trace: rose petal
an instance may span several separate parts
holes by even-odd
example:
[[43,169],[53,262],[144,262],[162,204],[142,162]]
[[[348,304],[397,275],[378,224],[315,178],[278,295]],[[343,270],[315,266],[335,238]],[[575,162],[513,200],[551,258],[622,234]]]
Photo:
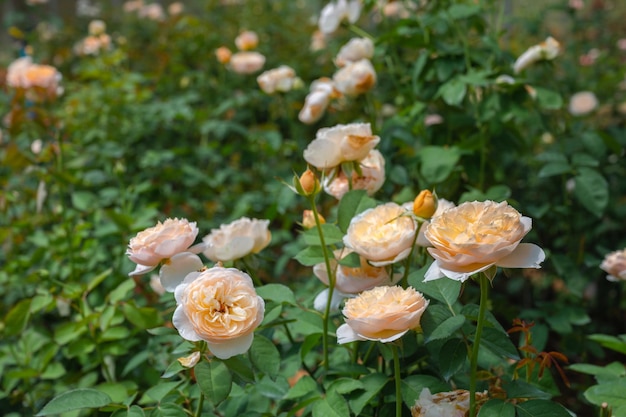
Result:
[[349,342],[366,340],[366,339],[357,334],[349,325],[343,324],[337,329],[336,333],[339,344],[349,343]]
[[235,236],[224,245],[216,246],[209,246],[204,253],[209,259],[215,262],[222,261],[224,262],[239,259],[251,252],[254,246],[254,238],[243,236]]
[[426,272],[425,275],[423,282],[431,281],[445,277],[445,276],[439,267],[438,262],[439,261],[434,261]]
[[174,292],[177,286],[182,283],[185,278],[189,273],[198,271],[204,267],[202,260],[195,254],[188,252],[182,252],[170,258],[161,268],[159,272],[161,283],[167,292]]
[[325,169],[335,167],[341,163],[341,156],[340,149],[334,141],[323,139],[316,139],[308,145],[303,154],[305,160],[313,166],[319,169]]
[[[328,299],[329,288],[326,288],[321,292],[317,295],[314,301],[314,308],[318,311],[325,312]],[[351,296],[341,292],[336,289],[333,292],[330,306],[331,310],[338,310],[339,306],[344,298]]]
[[135,276],[142,275],[155,269],[157,265],[153,265],[153,266],[137,264],[137,265],[134,271],[131,272],[127,275],[131,276]]
[[173,326],[177,329],[181,337],[189,341],[198,341],[202,340],[198,334],[195,331],[187,315],[186,315],[182,306],[178,306],[174,312],[172,318],[172,322]]
[[486,270],[490,268],[490,267],[494,265],[493,263],[481,266],[473,270],[461,272],[449,270],[439,266],[440,271],[447,277],[451,279],[463,282],[470,278],[473,275]]
[[253,331],[240,337],[235,338],[218,343],[207,342],[207,345],[212,354],[221,359],[226,359],[247,352],[253,341],[254,335]]
[[496,265],[505,268],[541,268],[540,264],[545,260],[545,253],[539,246],[529,243],[520,243],[512,253],[505,257],[497,261]]

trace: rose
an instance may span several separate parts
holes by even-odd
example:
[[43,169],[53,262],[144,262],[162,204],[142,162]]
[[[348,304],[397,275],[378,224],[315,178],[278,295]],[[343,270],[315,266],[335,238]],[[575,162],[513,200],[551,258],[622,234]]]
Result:
[[235,39],[235,44],[237,48],[241,51],[246,51],[254,49],[258,46],[259,41],[258,36],[254,31],[248,31],[244,31],[239,34]]
[[529,66],[538,61],[543,59],[547,60],[551,60],[557,57],[560,52],[560,43],[552,37],[548,37],[545,41],[537,45],[531,47],[518,57],[513,67],[515,73],[517,74]]
[[[368,156],[359,162],[362,176],[355,171],[352,172],[352,189],[355,190],[361,189],[366,191],[369,196],[377,192],[382,186],[385,180],[385,161],[383,155],[378,151],[374,149],[369,152]],[[325,176],[323,183],[324,191],[339,200],[350,190],[350,185],[347,176],[341,169],[336,176]]]
[[601,269],[608,273],[607,280],[616,282],[621,280],[626,282],[626,249],[619,251],[615,251],[610,253],[606,255],[600,266]]
[[338,90],[343,94],[347,96],[355,96],[369,91],[377,82],[377,76],[374,68],[372,64],[369,60],[364,58],[358,61],[348,63],[342,68],[337,71],[333,76],[333,80]]
[[342,46],[335,59],[335,64],[339,67],[343,67],[348,64],[365,58],[370,60],[374,54],[374,45],[372,40],[368,38],[352,38],[348,43]]
[[219,229],[213,229],[210,234],[204,237],[203,241],[206,247],[203,253],[208,258],[215,262],[221,261],[224,262],[242,258],[251,253],[258,253],[270,243],[271,239],[271,234],[268,228],[269,220],[248,219],[246,216],[229,224],[221,225]]
[[338,0],[336,3],[332,2],[328,3],[321,11],[318,23],[320,31],[325,34],[329,34],[337,30],[342,20],[346,19],[351,23],[355,23],[358,19],[360,15],[362,7],[360,0]]
[[206,341],[209,349],[217,358],[226,359],[246,352],[251,346],[255,330],[264,318],[264,300],[257,295],[250,277],[245,273],[236,269],[217,266],[200,272],[193,272],[187,275],[183,282],[176,288],[175,295],[177,306],[172,319],[173,324],[183,338],[193,342],[202,340]]
[[225,46],[221,46],[215,50],[215,54],[217,59],[221,64],[225,64],[229,63],[232,56],[232,51],[231,53],[230,49]]
[[[129,274],[131,276],[143,274],[152,270],[161,262],[183,252],[188,252],[198,233],[198,230],[195,222],[190,223],[187,219],[169,218],[162,223],[158,222],[156,226],[147,229],[139,233],[130,240],[126,254],[128,255],[131,261],[135,262],[137,266],[135,270]],[[196,252],[192,248],[191,252]]]
[[430,218],[436,213],[437,207],[437,200],[436,196],[432,194],[431,190],[422,190],[414,200],[412,209],[414,214],[419,217],[426,219]]
[[230,56],[229,67],[233,72],[241,74],[251,74],[261,70],[265,63],[266,57],[258,52],[250,51],[243,52],[238,52]]
[[[411,407],[411,412],[413,417],[465,417],[469,411],[470,405],[470,393],[466,390],[456,390],[448,392],[443,392],[432,395],[429,388],[423,388],[418,399],[413,407]],[[481,393],[477,391],[476,395],[477,401],[481,403],[487,400],[487,391]]]
[[257,77],[257,81],[260,87],[265,93],[270,94],[277,92],[285,92],[289,91],[301,82],[297,77],[295,71],[290,67],[285,65],[279,66],[281,67],[266,71]]
[[509,268],[539,268],[545,257],[543,250],[535,244],[520,243],[521,239],[531,230],[532,220],[524,216],[505,202],[499,203],[491,201],[480,202],[475,201],[465,203],[447,210],[440,215],[432,218],[425,231],[425,236],[433,246],[426,249],[435,259],[425,275],[425,281],[437,279],[445,276],[463,282],[473,274],[486,270],[494,265]]
[[332,80],[326,77],[322,77],[312,82],[310,88],[310,92],[305,98],[305,103],[298,116],[300,121],[306,124],[312,124],[321,118],[324,114],[331,100],[340,96],[340,93],[336,89]]
[[318,130],[316,134],[316,138],[308,145],[304,152],[304,159],[311,165],[320,169],[329,169],[334,168],[343,162],[354,161],[359,161],[367,157],[368,153],[379,143],[380,138],[372,134],[370,123],[353,123],[345,125],[341,124],[330,128],[323,128]]
[[366,340],[379,341],[384,343],[393,341],[400,338],[410,330],[419,328],[422,315],[429,303],[421,294],[411,287],[404,289],[399,286],[380,286],[363,292],[358,296],[347,301],[343,310],[346,322],[337,329],[338,343],[342,344],[358,340]]
[[583,91],[574,94],[571,96],[569,104],[568,109],[571,114],[575,116],[582,116],[586,115],[590,113],[597,108],[599,103],[597,97],[593,92],[587,91]]
[[345,246],[367,259],[373,266],[382,266],[394,263],[404,259],[410,254],[416,231],[416,222],[403,207],[395,203],[387,203],[365,211],[352,218],[346,234],[343,239]]

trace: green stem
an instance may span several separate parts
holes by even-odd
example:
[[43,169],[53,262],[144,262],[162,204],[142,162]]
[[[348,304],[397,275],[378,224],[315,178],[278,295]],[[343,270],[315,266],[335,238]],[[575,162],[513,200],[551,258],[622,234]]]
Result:
[[[408,285],[408,276],[412,257],[415,250],[416,241],[419,234],[419,231],[422,223],[418,220],[416,220],[416,228],[410,252],[408,256],[405,261],[405,268],[403,276],[401,280],[401,286],[406,289]],[[390,273],[393,274],[393,271]]]
[[328,332],[330,317],[330,308],[335,285],[335,276],[330,264],[330,260],[323,233],[321,228],[321,224],[315,202],[314,196],[310,196],[310,201],[319,236],[325,262],[326,269],[328,274],[329,288],[328,297],[323,318],[323,332],[322,336],[323,340],[323,362],[324,368],[327,372],[329,368],[328,353]]
[[248,274],[252,279],[254,283],[257,287],[259,287],[263,286],[263,284],[259,277],[258,277],[254,271],[254,270],[250,265],[247,260],[244,256],[241,260],[244,265]]
[[477,368],[478,356],[480,345],[480,341],[484,324],[486,309],[488,301],[488,287],[489,283],[486,274],[480,274],[480,293],[481,291],[479,310],[475,336],[471,354],[470,363],[470,417],[476,417],[477,412],[476,407],[476,396],[477,374]]
[[392,352],[393,352],[394,364],[395,387],[396,399],[396,417],[402,417],[402,405],[401,384],[400,363],[397,345],[391,344]]
[[202,415],[204,400],[204,395],[201,391],[200,394],[200,395],[197,408],[196,410],[195,417],[201,417]]

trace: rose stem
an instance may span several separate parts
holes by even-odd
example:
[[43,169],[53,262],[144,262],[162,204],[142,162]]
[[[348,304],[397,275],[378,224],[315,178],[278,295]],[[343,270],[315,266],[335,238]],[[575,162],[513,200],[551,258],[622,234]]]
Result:
[[396,417],[402,417],[402,403],[401,386],[400,363],[397,345],[391,344],[393,354],[394,362],[395,387],[396,395]]
[[488,299],[488,277],[484,274],[480,274],[480,293],[481,291],[479,310],[474,341],[471,354],[470,363],[470,417],[476,417],[476,396],[477,374],[477,366],[480,343]]

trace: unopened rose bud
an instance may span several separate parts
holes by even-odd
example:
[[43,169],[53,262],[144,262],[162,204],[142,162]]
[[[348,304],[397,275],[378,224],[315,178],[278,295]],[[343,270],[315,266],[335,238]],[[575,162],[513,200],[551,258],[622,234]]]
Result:
[[[313,211],[311,210],[305,210],[303,211],[303,215],[302,226],[306,229],[310,229],[314,227],[316,227],[316,223]],[[320,224],[324,224],[326,222],[324,218],[324,217],[318,214],[318,219],[319,217]]]
[[427,219],[432,217],[435,212],[437,208],[437,198],[431,191],[427,190],[422,190],[415,199],[413,203],[413,211],[416,216]]
[[294,176],[294,185],[298,193],[304,196],[308,196],[316,194],[320,191],[320,184],[314,172],[308,169],[298,178]]
[[232,53],[229,48],[225,47],[226,46],[221,46],[215,50],[215,54],[217,58],[217,59],[221,64],[225,64],[229,63],[230,59],[231,59]]

